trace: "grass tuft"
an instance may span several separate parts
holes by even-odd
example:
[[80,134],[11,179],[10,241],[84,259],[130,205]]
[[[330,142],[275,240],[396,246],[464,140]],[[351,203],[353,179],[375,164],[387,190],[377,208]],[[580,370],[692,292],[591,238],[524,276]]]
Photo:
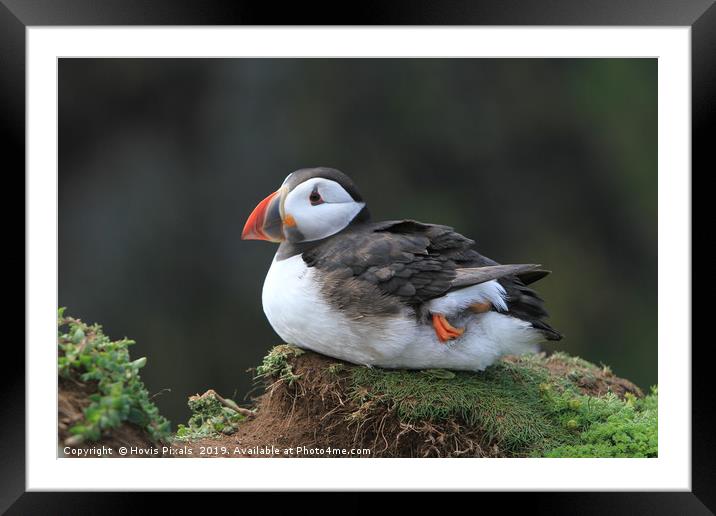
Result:
[[181,441],[194,440],[211,437],[217,437],[221,434],[230,435],[235,433],[240,422],[246,419],[245,415],[241,413],[239,408],[233,400],[221,398],[215,391],[210,390],[202,395],[196,395],[189,398],[188,405],[192,413],[187,425],[179,424],[174,439]]
[[256,379],[271,377],[285,382],[291,385],[301,377],[294,373],[291,362],[291,358],[301,356],[304,352],[302,349],[288,344],[283,344],[274,347],[264,358],[262,364],[256,368]]

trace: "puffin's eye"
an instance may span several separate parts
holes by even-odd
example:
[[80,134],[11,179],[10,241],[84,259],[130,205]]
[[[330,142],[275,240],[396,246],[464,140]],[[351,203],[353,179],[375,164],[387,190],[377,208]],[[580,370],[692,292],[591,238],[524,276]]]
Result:
[[318,205],[323,203],[324,202],[321,196],[315,187],[314,189],[309,196],[309,200],[313,206]]

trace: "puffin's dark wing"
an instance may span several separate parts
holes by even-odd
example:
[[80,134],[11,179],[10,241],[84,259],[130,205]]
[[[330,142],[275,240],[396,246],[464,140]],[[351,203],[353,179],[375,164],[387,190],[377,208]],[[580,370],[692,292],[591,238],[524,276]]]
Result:
[[[396,298],[400,302],[414,306],[442,295],[449,290],[456,275],[457,264],[469,259],[469,247],[474,242],[443,226],[434,226],[408,221],[366,224],[347,232],[335,236],[323,244],[303,253],[303,258],[307,265],[321,270],[331,283],[344,283],[349,279],[354,279],[350,286],[353,290],[361,288],[361,283],[373,286],[380,294]],[[335,292],[334,298],[343,295],[355,297],[349,292]]]
[[[508,313],[527,320],[540,329],[555,331],[540,320],[548,315],[538,294],[524,285],[549,273],[545,271],[535,270],[535,266],[503,266],[472,249],[474,241],[456,232],[448,226],[426,224],[410,220],[403,220],[364,224],[337,235],[320,245],[303,252],[303,258],[307,265],[322,271],[324,293],[338,306],[357,315],[371,313],[389,313],[400,309],[400,303],[417,308],[427,301],[444,295],[451,290],[497,278],[508,293]],[[477,272],[473,269],[493,266],[506,267],[500,271]],[[509,270],[507,267],[524,267]]]
[[[425,224],[409,220],[361,225],[353,230],[336,236],[325,243],[303,253],[303,258],[308,266],[315,267],[328,274],[332,281],[339,280],[355,279],[377,287],[382,294],[396,297],[405,304],[416,306],[440,296],[453,289],[505,276],[509,271],[492,271],[492,276],[487,276],[485,271],[478,273],[469,269],[486,265],[495,265],[470,248],[475,243],[446,226]],[[357,288],[354,281],[352,287]]]

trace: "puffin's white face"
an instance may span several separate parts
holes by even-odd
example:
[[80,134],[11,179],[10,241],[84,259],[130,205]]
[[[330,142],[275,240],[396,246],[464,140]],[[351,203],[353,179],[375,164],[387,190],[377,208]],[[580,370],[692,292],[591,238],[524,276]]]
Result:
[[363,208],[365,203],[355,201],[351,196],[341,185],[334,181],[322,178],[312,178],[301,183],[288,193],[283,203],[283,217],[284,229],[287,239],[292,240],[291,236],[295,230],[299,241],[312,241],[325,238],[344,229]]
[[356,201],[347,190],[336,181],[323,177],[311,177],[291,188],[289,180],[293,174],[289,174],[279,190],[270,195],[259,204],[250,215],[242,233],[242,239],[257,239],[278,242],[287,240],[294,243],[315,241],[328,237],[346,228],[365,206],[364,202]]

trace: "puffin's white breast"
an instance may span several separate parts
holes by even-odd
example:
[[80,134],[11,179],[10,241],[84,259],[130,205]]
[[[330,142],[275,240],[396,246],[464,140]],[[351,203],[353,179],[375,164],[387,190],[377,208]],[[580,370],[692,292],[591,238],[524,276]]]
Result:
[[495,312],[467,316],[459,323],[467,328],[463,336],[446,344],[439,342],[432,327],[428,324],[419,323],[412,311],[406,307],[405,313],[383,317],[360,317],[352,319],[325,300],[315,276],[321,272],[306,266],[301,255],[297,255],[280,261],[274,259],[265,280],[262,297],[264,311],[272,327],[285,342],[354,363],[399,368],[447,368],[469,370],[482,370],[503,355],[533,351],[540,336],[527,322]]
[[361,364],[375,364],[379,361],[396,355],[412,338],[417,325],[407,317],[349,319],[344,313],[329,304],[321,295],[320,286],[315,277],[318,270],[307,267],[300,254],[280,261],[275,258],[265,280],[262,297],[264,311],[272,327],[285,342],[316,351],[327,355]]

